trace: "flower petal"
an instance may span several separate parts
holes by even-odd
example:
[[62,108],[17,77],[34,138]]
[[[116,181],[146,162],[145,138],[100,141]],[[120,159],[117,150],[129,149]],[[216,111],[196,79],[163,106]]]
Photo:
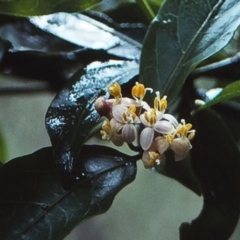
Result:
[[122,137],[124,141],[128,143],[132,143],[135,140],[137,133],[135,126],[132,124],[126,124],[123,126],[122,133]]
[[173,127],[171,123],[167,121],[161,120],[163,121],[157,121],[153,127],[154,130],[162,134],[168,134],[172,132],[173,131]]
[[112,108],[112,114],[115,119],[120,123],[125,123],[122,117],[123,114],[126,110],[127,112],[127,107],[124,106],[120,104],[116,105]]
[[177,120],[173,115],[169,114],[164,114],[163,117],[163,119],[168,121],[172,123],[172,125],[176,128],[178,125],[178,121]]
[[185,158],[188,152],[192,147],[189,140],[185,137],[179,137],[181,138],[177,138],[172,141],[170,147],[175,153],[175,160],[177,161],[181,160]]
[[111,129],[113,133],[118,133],[119,135],[123,127],[123,124],[120,123],[113,118],[110,120],[111,128]]
[[145,127],[147,128],[144,128],[140,135],[140,144],[143,150],[147,150],[151,145],[153,140],[154,134],[154,130],[151,128],[149,127]]
[[156,140],[154,140],[156,144],[158,151],[160,154],[161,155],[168,149],[170,145],[168,141],[167,141],[165,137],[161,136],[158,137],[154,139]]
[[150,124],[146,119],[144,115],[145,114],[141,114],[140,116],[140,120],[144,126],[148,127],[152,126]]

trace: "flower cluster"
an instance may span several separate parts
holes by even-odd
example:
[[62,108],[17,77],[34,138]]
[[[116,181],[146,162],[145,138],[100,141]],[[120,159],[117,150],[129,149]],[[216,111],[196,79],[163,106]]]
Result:
[[[101,133],[103,140],[111,140],[115,145],[120,146],[125,142],[129,144],[133,143],[137,138],[143,151],[142,159],[145,167],[150,168],[157,164],[161,168],[163,168],[166,160],[164,152],[171,148],[174,152],[176,161],[184,159],[191,148],[190,140],[195,136],[195,130],[191,130],[192,126],[190,123],[186,124],[184,119],[179,123],[174,116],[165,112],[167,105],[167,97],[165,96],[161,98],[159,92],[156,92],[156,96],[153,105],[152,109],[143,99],[147,91],[153,92],[153,90],[149,88],[145,88],[144,84],[137,83],[132,89],[132,95],[133,99],[129,98],[123,98],[120,85],[116,82],[109,86],[108,92],[115,98],[105,99],[102,97],[98,98],[95,103],[95,108],[101,116],[105,116],[106,118],[103,123]],[[143,129],[142,130],[138,138],[139,129]]]

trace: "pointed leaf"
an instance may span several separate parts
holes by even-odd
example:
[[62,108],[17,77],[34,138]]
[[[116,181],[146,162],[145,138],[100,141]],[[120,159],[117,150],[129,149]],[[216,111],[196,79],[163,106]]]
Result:
[[207,108],[223,101],[233,99],[231,98],[239,97],[240,95],[240,81],[236,81],[228,85],[224,88],[223,89],[217,96],[200,107],[198,110],[201,110]]
[[55,159],[65,172],[71,172],[74,160],[78,157],[81,147],[97,123],[100,117],[99,116],[94,108],[94,103],[98,96],[102,96],[109,97],[107,90],[109,85],[113,82],[118,82],[121,84],[129,82],[132,78],[138,74],[139,67],[138,63],[131,61],[108,61],[110,62],[102,63],[96,62],[91,64],[83,71],[78,72],[64,89],[55,97],[48,110],[46,116],[46,127],[52,143]]
[[194,116],[193,123],[196,130],[196,135],[193,141],[192,158],[192,164],[195,172],[201,184],[203,190],[204,202],[203,209],[198,217],[190,223],[184,223],[180,228],[180,239],[186,240],[195,239],[193,240],[212,239],[224,240],[229,239],[238,221],[240,210],[240,174],[240,153],[233,139],[228,130],[222,122],[220,116],[211,111],[205,111],[200,111]]
[[0,3],[0,13],[15,15],[22,16],[43,15],[48,14],[55,12],[75,12],[84,10],[90,7],[99,2],[101,1],[99,0],[80,0],[82,1],[75,0],[69,1],[71,0],[61,0],[63,1],[55,0],[40,0],[42,1],[34,0],[29,0],[27,1],[23,0],[13,1],[5,0],[1,0]]
[[162,95],[168,95],[169,102],[172,103],[178,96],[186,78],[193,68],[200,62],[223,48],[229,42],[240,23],[240,2],[233,0],[213,0],[193,1],[171,0],[166,0],[163,4],[154,20],[151,24],[143,45],[140,70],[140,80],[148,86],[160,91]]
[[116,55],[125,59],[137,60],[140,58],[140,54],[141,44],[134,40],[119,32],[112,28],[107,25],[95,20],[92,18],[82,14],[78,13],[71,14],[67,13],[55,13],[47,16],[31,17],[30,22],[39,28],[60,38],[70,42],[76,45],[91,49],[100,50],[100,49],[105,50],[110,54]]
[[52,153],[52,147],[44,148],[35,152],[35,153],[11,160],[0,168],[0,217],[2,221],[0,225],[1,239],[7,240],[14,239],[38,240],[47,239],[63,239],[75,226],[86,218],[106,212],[109,208],[116,195],[121,189],[134,180],[136,172],[136,166],[134,157],[130,157],[111,149],[105,147],[93,146],[83,146],[79,162],[75,165],[74,172],[77,179],[76,183],[67,190],[63,189],[59,170],[56,167]]

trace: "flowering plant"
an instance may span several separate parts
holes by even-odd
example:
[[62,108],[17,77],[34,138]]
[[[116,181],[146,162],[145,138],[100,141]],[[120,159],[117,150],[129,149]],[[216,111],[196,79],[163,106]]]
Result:
[[[117,146],[121,146],[124,142],[131,144],[137,139],[139,138],[140,147],[144,150],[142,157],[142,160],[145,168],[150,168],[156,166],[160,169],[164,167],[166,159],[164,152],[169,149],[173,150],[175,154],[175,160],[178,161],[184,159],[189,151],[192,147],[189,140],[193,139],[196,130],[191,130],[192,126],[191,124],[186,124],[184,119],[182,119],[180,124],[173,115],[165,113],[167,106],[167,97],[165,96],[160,99],[160,95],[157,90],[154,102],[154,107],[152,108],[145,102],[143,100],[147,90],[152,92],[153,90],[149,88],[145,88],[143,84],[136,82],[136,84],[132,89],[132,96],[134,99],[122,97],[120,86],[116,81],[109,86],[108,91],[115,99],[105,99],[101,97],[96,100],[95,107],[100,115],[106,117],[102,125],[102,129],[100,132],[103,140],[110,140]],[[139,131],[143,126],[144,128],[141,132],[139,137]]]
[[[118,198],[112,212],[94,221],[86,223],[71,235],[68,239],[121,239],[158,239],[161,233],[161,239],[200,240],[216,240],[238,239],[240,206],[240,145],[239,108],[240,84],[239,63],[240,36],[238,28],[240,24],[240,3],[235,0],[166,0],[162,1],[144,0],[107,1],[93,0],[16,1],[2,0],[0,4],[0,107],[1,111],[0,118],[0,193],[0,238],[5,240],[20,239],[64,239],[79,222],[107,211],[120,191],[134,181]],[[43,125],[41,111],[37,111],[37,104],[46,113],[43,132],[37,126]],[[24,150],[44,146],[50,145],[27,155]],[[38,102],[33,93],[47,91]],[[16,158],[19,146],[24,145],[23,156]],[[194,220],[181,224],[178,232],[171,230],[178,228],[181,222],[197,216]],[[31,97],[23,98],[19,94],[31,93]],[[12,135],[12,139],[4,138],[5,134]],[[152,170],[155,174],[145,171],[144,167]],[[48,109],[41,105],[47,100]],[[11,85],[13,79],[20,84]],[[141,177],[135,181],[137,171]],[[17,94],[19,98],[12,98],[12,94]],[[90,6],[96,11],[87,11]],[[15,158],[7,162],[7,158]]]

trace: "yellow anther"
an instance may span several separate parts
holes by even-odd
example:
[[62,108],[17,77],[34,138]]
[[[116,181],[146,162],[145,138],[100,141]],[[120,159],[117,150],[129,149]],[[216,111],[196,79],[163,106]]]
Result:
[[136,98],[143,99],[146,93],[146,90],[144,85],[137,82],[136,81],[136,85],[132,88],[132,94],[133,98]]
[[147,122],[151,124],[149,125],[154,125],[156,123],[157,119],[157,115],[155,109],[151,109],[151,112],[144,112],[144,116]]
[[133,105],[129,107],[128,110],[128,111],[132,113],[136,113],[136,106]]
[[160,162],[159,158],[160,156],[159,154],[153,151],[149,151],[148,154],[148,160],[147,158],[144,162],[144,167],[148,169],[149,168],[153,167],[155,164],[155,163],[159,164]]
[[168,135],[166,135],[165,138],[168,143],[171,143],[173,141],[174,137],[174,135],[170,134]]
[[121,98],[122,94],[121,93],[121,86],[116,82],[115,82],[111,84],[108,89],[109,93],[116,98]]
[[187,136],[187,134],[192,127],[192,124],[188,123],[190,124],[186,124],[182,125],[177,129],[176,134],[178,134],[178,133],[182,135],[183,136]]
[[122,113],[122,119],[126,122],[131,123],[135,121],[133,120],[135,120],[137,116],[135,112],[136,112],[136,107],[134,106],[130,106],[127,111]]
[[107,131],[105,132],[110,132],[111,130],[111,125],[109,121],[110,120],[104,120],[103,124],[102,125],[102,130]]
[[158,110],[159,111],[164,112],[167,107],[167,96],[164,96],[161,100],[160,98],[160,94],[158,90],[156,93],[156,96],[154,100],[154,109]]
[[104,140],[108,140],[108,141],[110,140],[112,136],[111,125],[109,121],[110,120],[104,120],[103,124],[102,125],[102,130],[100,132],[102,136],[103,141]]

